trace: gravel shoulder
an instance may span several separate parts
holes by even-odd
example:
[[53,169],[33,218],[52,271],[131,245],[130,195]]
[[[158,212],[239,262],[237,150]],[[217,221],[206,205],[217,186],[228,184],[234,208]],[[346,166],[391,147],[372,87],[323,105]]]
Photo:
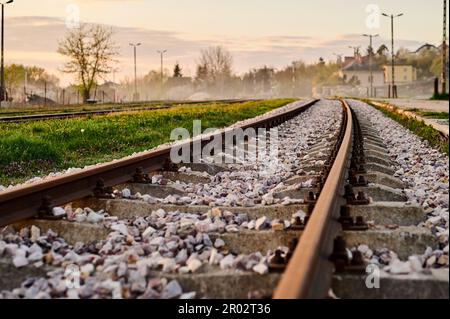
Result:
[[[425,213],[425,221],[416,226],[428,228],[436,237],[439,243],[438,247],[429,247],[422,256],[411,256],[407,262],[399,261],[394,252],[382,252],[391,269],[409,272],[422,271],[422,265],[430,269],[440,267],[449,268],[449,248],[448,244],[449,230],[449,160],[448,156],[430,147],[428,142],[424,141],[396,122],[386,117],[379,111],[365,103],[358,101],[350,101],[351,105],[360,117],[370,121],[387,147],[392,160],[395,164],[395,172],[394,177],[398,178],[404,182],[406,186],[405,192],[410,203],[420,205]],[[362,251],[367,251],[367,247],[362,247]]]

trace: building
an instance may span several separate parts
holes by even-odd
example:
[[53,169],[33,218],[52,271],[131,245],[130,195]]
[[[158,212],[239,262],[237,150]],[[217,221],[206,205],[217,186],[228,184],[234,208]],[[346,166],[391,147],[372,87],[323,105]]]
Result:
[[[395,66],[394,73],[395,71],[395,80],[397,84],[405,84],[412,83],[417,81],[417,69],[413,66],[402,62],[398,62]],[[382,68],[384,68],[384,77],[386,83],[390,83],[392,79],[392,65],[386,65]]]
[[169,89],[176,87],[188,87],[192,86],[193,82],[192,78],[190,77],[171,77],[169,78],[168,78],[166,83],[165,84],[166,88],[170,88]]
[[353,56],[345,56],[344,59],[343,63],[343,67],[345,67],[349,65],[355,61],[357,59]]
[[[345,83],[365,87],[370,87],[371,81],[371,72],[369,64],[368,59],[363,59],[359,61],[355,59],[349,63],[341,69],[340,73],[340,77]],[[378,65],[374,64],[372,68],[373,80],[373,87],[385,86],[385,77],[383,68]]]
[[108,81],[97,87],[95,89],[93,93],[93,97],[91,97],[97,101],[104,103],[113,103],[117,102],[118,94],[119,89],[120,91],[120,85],[116,83],[109,81]]

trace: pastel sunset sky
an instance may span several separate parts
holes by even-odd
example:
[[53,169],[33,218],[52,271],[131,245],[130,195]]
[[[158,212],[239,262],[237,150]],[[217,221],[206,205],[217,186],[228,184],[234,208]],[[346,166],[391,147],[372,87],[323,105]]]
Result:
[[406,14],[396,21],[396,36],[398,40],[398,47],[403,46],[414,50],[426,42],[438,45],[442,40],[442,0],[390,0],[234,0],[38,0],[16,0],[5,8],[6,21],[5,26],[6,63],[21,63],[41,66],[60,76],[58,69],[65,61],[56,52],[58,39],[62,39],[67,31],[66,22],[74,20],[75,8],[79,8],[81,22],[106,24],[113,27],[116,41],[120,48],[120,63],[116,80],[132,74],[132,50],[128,42],[143,42],[138,52],[138,66],[140,75],[159,67],[158,49],[167,49],[166,66],[171,69],[175,62],[179,60],[187,76],[193,76],[200,50],[212,45],[223,45],[234,54],[234,71],[241,73],[251,68],[266,65],[281,68],[295,60],[316,61],[320,56],[328,60],[335,59],[333,53],[352,55],[349,45],[367,47],[368,41],[361,33],[379,33],[381,37],[375,40],[375,48],[383,43],[390,44],[390,21],[381,16],[379,28],[369,28],[366,21],[370,13],[366,11],[368,5],[375,4],[384,12]]

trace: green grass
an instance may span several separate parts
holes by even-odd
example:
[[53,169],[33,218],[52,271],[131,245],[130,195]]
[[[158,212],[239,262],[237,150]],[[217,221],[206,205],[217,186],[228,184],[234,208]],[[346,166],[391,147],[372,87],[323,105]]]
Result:
[[434,96],[430,99],[433,100],[447,100],[448,102],[449,98],[449,94],[447,93],[443,94],[438,94],[432,95]]
[[133,153],[149,149],[170,141],[170,134],[173,129],[180,127],[187,128],[191,133],[193,120],[202,120],[202,129],[225,127],[239,121],[257,116],[290,103],[291,99],[276,100],[228,104],[190,105],[180,106],[166,110],[145,111],[134,113],[124,113],[105,116],[95,116],[79,119],[53,120],[11,124],[0,124],[0,184],[7,185],[17,183],[32,177],[46,174],[71,167],[80,167],[123,157]]
[[[396,121],[409,130],[418,136],[429,142],[432,147],[448,155],[449,155],[449,146],[448,141],[443,140],[441,133],[432,127],[426,124],[422,121],[417,120],[398,113],[394,111],[391,111],[381,107],[376,106],[369,101],[365,100],[365,102],[369,104],[381,112],[388,117]],[[445,113],[447,116],[446,118],[448,119],[448,114],[449,113]],[[432,112],[424,112],[427,113],[434,113]]]
[[416,113],[423,117],[433,119],[437,119],[448,120],[449,118],[449,113],[445,112],[434,112],[420,111]]
[[[0,108],[0,117],[8,117],[30,115],[55,114],[60,114],[78,112],[85,112],[109,110],[136,110],[148,108],[157,108],[170,106],[189,105],[193,107],[207,103],[213,104],[210,102],[198,102],[194,101],[190,102],[182,102],[172,101],[167,101],[134,102],[121,103],[121,104],[116,103],[94,104],[66,105],[56,105],[52,106],[48,105],[27,105],[8,108]],[[214,102],[218,104],[220,102]]]
[[447,112],[442,112],[426,111],[415,108],[411,108],[405,110],[416,114],[422,117],[430,119],[436,119],[449,120],[449,113]]

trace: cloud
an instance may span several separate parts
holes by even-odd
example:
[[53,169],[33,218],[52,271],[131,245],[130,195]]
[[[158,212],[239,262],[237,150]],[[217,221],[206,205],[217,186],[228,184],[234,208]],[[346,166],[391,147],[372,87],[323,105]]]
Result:
[[[251,68],[266,65],[280,68],[295,60],[303,60],[307,62],[317,61],[321,57],[328,59],[334,59],[333,53],[352,53],[348,46],[360,45],[367,48],[367,40],[358,34],[346,34],[338,35],[332,38],[318,38],[299,36],[233,37],[221,35],[215,35],[199,38],[194,35],[168,31],[126,27],[112,26],[115,33],[114,37],[120,48],[120,77],[129,76],[133,73],[133,56],[129,42],[141,42],[142,46],[138,50],[138,73],[143,74],[159,67],[160,61],[156,51],[162,49],[168,50],[165,61],[167,66],[171,68],[177,61],[181,63],[186,75],[195,75],[195,63],[199,55],[200,50],[212,45],[222,45],[228,48],[234,55],[235,69],[239,74]],[[65,83],[71,80],[65,75],[58,73],[58,69],[63,65],[65,59],[56,53],[59,39],[63,38],[67,30],[63,19],[59,18],[30,16],[6,18],[6,63],[15,63],[34,64],[47,68],[63,78]],[[399,40],[396,45],[414,49],[423,44],[417,41]],[[383,43],[390,43],[389,39],[378,38],[375,45]]]

